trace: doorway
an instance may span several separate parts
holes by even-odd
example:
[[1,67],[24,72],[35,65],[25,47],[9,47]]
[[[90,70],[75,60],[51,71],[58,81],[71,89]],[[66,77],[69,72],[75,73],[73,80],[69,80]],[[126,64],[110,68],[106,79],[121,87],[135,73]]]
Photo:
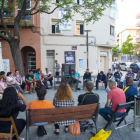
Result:
[[54,76],[54,65],[55,67],[54,58],[54,50],[47,50],[47,68],[49,69],[53,76]]
[[106,57],[100,56],[100,71],[103,71],[105,74],[105,61]]

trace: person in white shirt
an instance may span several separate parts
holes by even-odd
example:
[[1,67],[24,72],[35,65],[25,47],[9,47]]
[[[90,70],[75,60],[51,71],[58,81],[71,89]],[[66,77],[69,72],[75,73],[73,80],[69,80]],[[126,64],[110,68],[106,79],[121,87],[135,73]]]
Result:
[[52,89],[53,84],[52,86],[52,84],[53,76],[51,72],[50,72],[48,68],[46,68],[46,72],[42,75],[44,75],[44,78],[45,86],[47,86],[47,81],[49,81]]
[[7,75],[7,85],[10,87],[15,87],[16,88],[18,92],[22,93],[23,91],[19,85],[19,84],[16,80],[14,76],[13,78],[13,73],[12,72],[8,72]]

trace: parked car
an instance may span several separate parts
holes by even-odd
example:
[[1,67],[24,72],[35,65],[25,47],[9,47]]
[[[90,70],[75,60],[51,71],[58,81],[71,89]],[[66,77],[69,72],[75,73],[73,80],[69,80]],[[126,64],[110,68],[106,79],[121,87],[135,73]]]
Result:
[[138,73],[138,71],[140,68],[140,63],[133,63],[130,65],[130,69],[131,68],[133,72]]
[[120,65],[120,69],[126,71],[128,71],[130,67],[130,65],[133,63],[131,62],[122,62]]

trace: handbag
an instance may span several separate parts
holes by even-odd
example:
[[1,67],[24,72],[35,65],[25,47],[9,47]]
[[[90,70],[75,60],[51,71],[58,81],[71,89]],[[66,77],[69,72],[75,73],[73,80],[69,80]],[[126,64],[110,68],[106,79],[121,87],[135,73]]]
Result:
[[77,136],[78,135],[80,135],[80,125],[78,120],[76,123],[75,121],[75,124],[70,125],[70,133]]
[[91,140],[107,140],[107,139],[111,134],[112,131],[107,131],[107,132],[103,129],[101,129],[95,136],[90,139]]
[[47,133],[44,127],[45,126],[38,126],[37,131],[37,135],[41,137],[44,137],[42,136],[47,135]]

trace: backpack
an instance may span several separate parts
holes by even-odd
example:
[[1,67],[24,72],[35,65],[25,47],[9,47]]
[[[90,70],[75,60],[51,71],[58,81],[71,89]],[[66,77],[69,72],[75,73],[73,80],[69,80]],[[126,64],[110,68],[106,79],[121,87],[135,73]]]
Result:
[[42,136],[47,135],[47,133],[44,127],[45,126],[38,126],[37,131],[37,135],[40,137],[44,137]]

